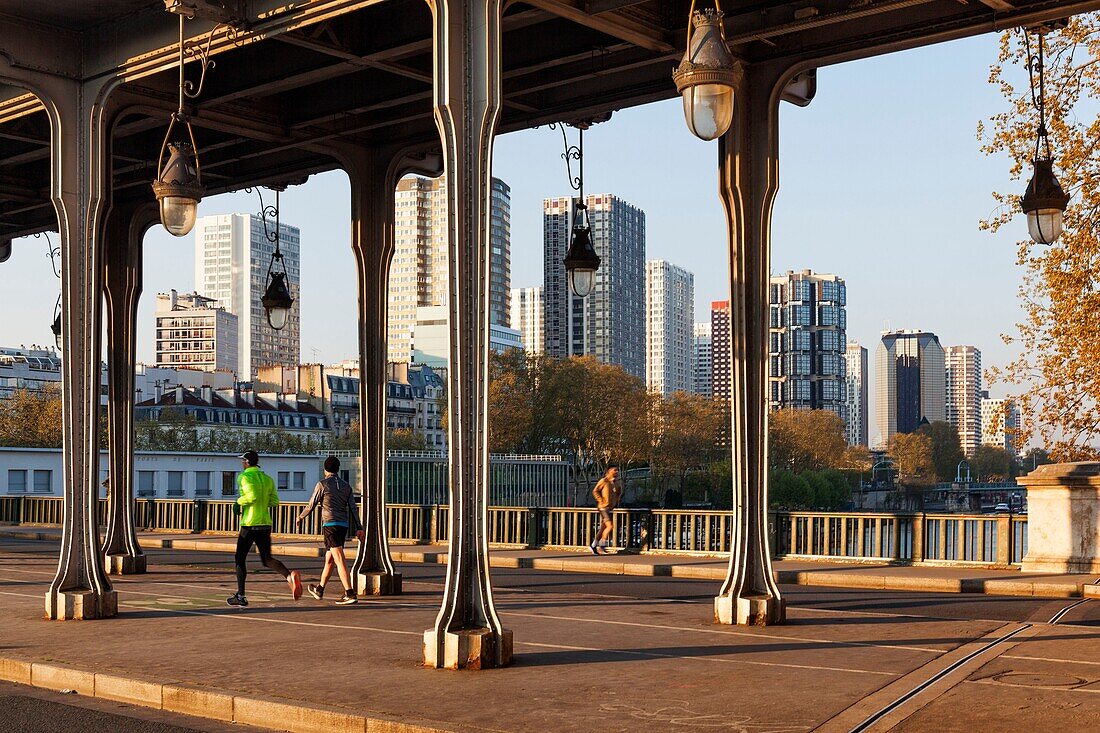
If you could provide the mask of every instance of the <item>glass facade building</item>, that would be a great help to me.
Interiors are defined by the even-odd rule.
[[[772,409],[823,409],[833,411],[848,424],[846,372],[846,286],[842,278],[829,274],[817,274],[805,270],[772,277],[770,284],[769,402]]]

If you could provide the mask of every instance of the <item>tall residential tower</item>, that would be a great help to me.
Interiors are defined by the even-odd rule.
[[[836,275],[812,273],[809,269],[772,277],[770,285],[770,404],[772,409],[826,409],[838,414],[847,424],[845,370],[846,328],[846,284]]]
[[[537,354],[542,353],[544,340],[543,331],[543,289],[539,287],[515,288],[511,289],[511,323],[513,328],[519,330],[525,352],[529,354]]]
[[[274,247],[265,234],[264,222],[260,217],[249,214],[228,214],[200,217],[195,224],[196,292],[213,300],[238,318],[238,375],[243,380],[251,379],[261,366],[283,366],[296,369],[300,360],[300,233],[298,227],[280,223],[280,244],[288,276],[288,286],[294,301],[286,326],[281,330],[275,330],[268,323],[261,301],[267,286],[267,275]]]
[[[945,348],[945,378],[946,382],[945,407],[946,419],[958,432],[962,449],[966,456],[970,457],[982,442],[982,392],[981,353],[975,346],[949,346]]]
[[[845,356],[846,364],[846,397],[847,411],[846,434],[849,445],[858,446],[869,446],[868,399],[868,350],[856,342],[850,340],[846,346]]]
[[[646,334],[645,309],[645,213],[612,194],[596,194],[586,196],[593,245],[601,260],[593,291],[584,299],[575,297],[569,292],[563,260],[569,245],[574,198],[544,199],[544,343],[546,355],[560,358],[575,355],[592,355],[602,362],[622,366],[627,373],[644,379]]]
[[[646,262],[646,381],[649,391],[667,396],[675,392],[691,392],[693,387],[692,361],[694,334],[694,275],[686,270],[663,260],[654,260]]]
[[[692,364],[693,379],[692,390],[693,394],[712,397],[712,324],[708,322],[694,323],[694,330]]]
[[[390,273],[388,303],[388,359],[392,362],[409,362],[412,356],[412,333],[417,321],[417,307],[446,306],[448,274],[446,182],[443,177],[432,179],[410,176],[399,181],[395,197],[395,251]],[[510,321],[510,188],[502,180],[493,177],[490,214],[490,274],[489,307],[491,324],[508,326]]]

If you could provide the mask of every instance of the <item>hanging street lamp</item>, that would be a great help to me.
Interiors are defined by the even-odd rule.
[[[272,186],[276,197],[274,206],[265,206],[259,189],[257,189],[261,207],[260,216],[264,226],[265,238],[275,246],[268,270],[268,285],[261,301],[265,311],[269,325],[276,330],[281,330],[287,325],[294,300],[289,289],[288,276],[283,255],[280,246],[280,220],[279,205],[281,186]],[[268,229],[268,217],[274,217],[274,231]],[[276,269],[277,264],[281,272]]]
[[[565,131],[566,123],[554,123],[550,125],[551,130],[560,127],[563,138],[564,151],[562,157],[566,162],[570,186],[579,193],[574,209],[569,248],[563,260],[566,270],[570,290],[577,297],[585,298],[591,293],[595,286],[596,279],[595,274],[600,265],[601,261],[592,244],[591,229],[584,197],[583,174],[583,133],[594,121],[586,120],[570,124],[578,129],[578,145],[570,145]],[[577,160],[579,169],[577,178],[572,175],[571,160]]]
[[[727,132],[733,120],[735,90],[743,75],[742,65],[732,57],[726,45],[723,24],[724,15],[717,0],[714,8],[697,11],[693,0],[689,14],[688,33],[685,53],[681,62],[671,74],[677,90],[682,96],[686,122],[692,133],[702,140],[714,140]]]
[[[184,76],[185,48],[184,30],[185,14],[181,11],[179,17],[179,72],[178,109],[172,115],[158,158],[157,178],[151,185],[160,207],[161,222],[167,231],[177,237],[185,236],[191,231],[196,221],[198,204],[204,193],[197,147],[189,116],[185,110],[186,99],[195,99],[201,93],[207,70],[214,65],[209,59],[210,43],[218,26],[211,31],[207,39],[205,50],[199,48],[197,52],[200,60],[201,75],[196,89]],[[173,139],[173,131],[177,123],[186,128],[186,138]],[[169,157],[165,163],[165,150]]]
[[[60,266],[60,247],[53,244],[48,232],[41,232],[34,235],[37,238],[41,237],[45,238],[47,247],[47,256],[51,262],[53,273],[59,281],[61,277]],[[55,306],[54,313],[54,318],[51,326],[51,330],[54,336],[54,340],[58,352],[62,352],[61,295],[59,291]]]
[[[1052,244],[1060,237],[1063,227],[1063,217],[1069,198],[1062,188],[1053,170],[1053,160],[1045,118],[1045,79],[1043,30],[1038,31],[1038,50],[1036,56],[1036,64],[1038,79],[1038,94],[1036,98],[1034,75],[1032,71],[1032,55],[1026,29],[1024,33],[1032,93],[1039,117],[1033,162],[1033,175],[1020,201],[1020,206],[1026,216],[1029,235],[1033,241],[1039,244]]]

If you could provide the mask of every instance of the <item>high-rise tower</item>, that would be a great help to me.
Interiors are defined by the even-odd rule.
[[[563,261],[569,242],[574,202],[572,198],[544,199],[544,317],[545,353],[550,356],[591,355],[604,363],[620,365],[630,374],[645,379],[645,213],[610,193],[585,196],[593,245],[601,260],[593,292],[586,298],[577,298],[570,293]]]
[[[650,391],[668,396],[677,391],[690,392],[693,387],[692,359],[694,336],[694,275],[686,270],[663,260],[653,260],[646,263],[646,384]]]

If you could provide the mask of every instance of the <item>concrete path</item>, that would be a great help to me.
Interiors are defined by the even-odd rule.
[[[1032,596],[1052,598],[1100,598],[1100,576],[1080,574],[1024,574],[1018,569],[990,569],[977,567],[924,565],[910,566],[881,563],[831,562],[800,560],[781,560],[774,563],[776,580],[781,583],[814,586],[943,592],[981,593],[1009,596]],[[728,561],[711,557],[653,554],[613,554],[596,557],[585,551],[492,549],[490,559],[491,567],[642,576],[661,576],[722,581],[725,577]],[[232,552],[236,541],[232,536],[157,533],[147,532],[138,535],[142,548],[195,551]],[[409,563],[446,563],[448,549],[443,545],[406,545],[393,543],[390,550],[395,561]],[[322,557],[324,552],[316,540],[283,537],[275,541],[273,552],[282,557]],[[0,527],[0,535],[54,541],[59,539],[58,530],[51,528],[16,527]],[[354,542],[348,545],[349,558],[355,555]]]
[[[55,545],[9,539],[0,541],[0,659],[0,676],[47,685],[80,686],[83,694],[133,694],[153,706],[178,706],[184,691],[199,712],[277,729],[343,731],[679,731],[926,730],[1053,731],[1094,730],[1100,713],[1100,607],[1095,601],[785,587],[790,611],[787,625],[764,628],[716,627],[710,620],[711,581],[501,569],[493,573],[501,619],[516,633],[516,665],[479,673],[430,670],[420,666],[421,636],[439,609],[442,569],[432,564],[403,564],[407,593],[344,608],[307,599],[292,602],[282,581],[266,571],[250,575],[248,610],[230,609],[223,602],[232,590],[231,557],[214,551],[150,550],[150,574],[117,579],[121,614],[117,619],[86,623],[42,621],[42,598],[56,561]],[[315,559],[290,556],[289,562],[311,577],[320,567]]]

